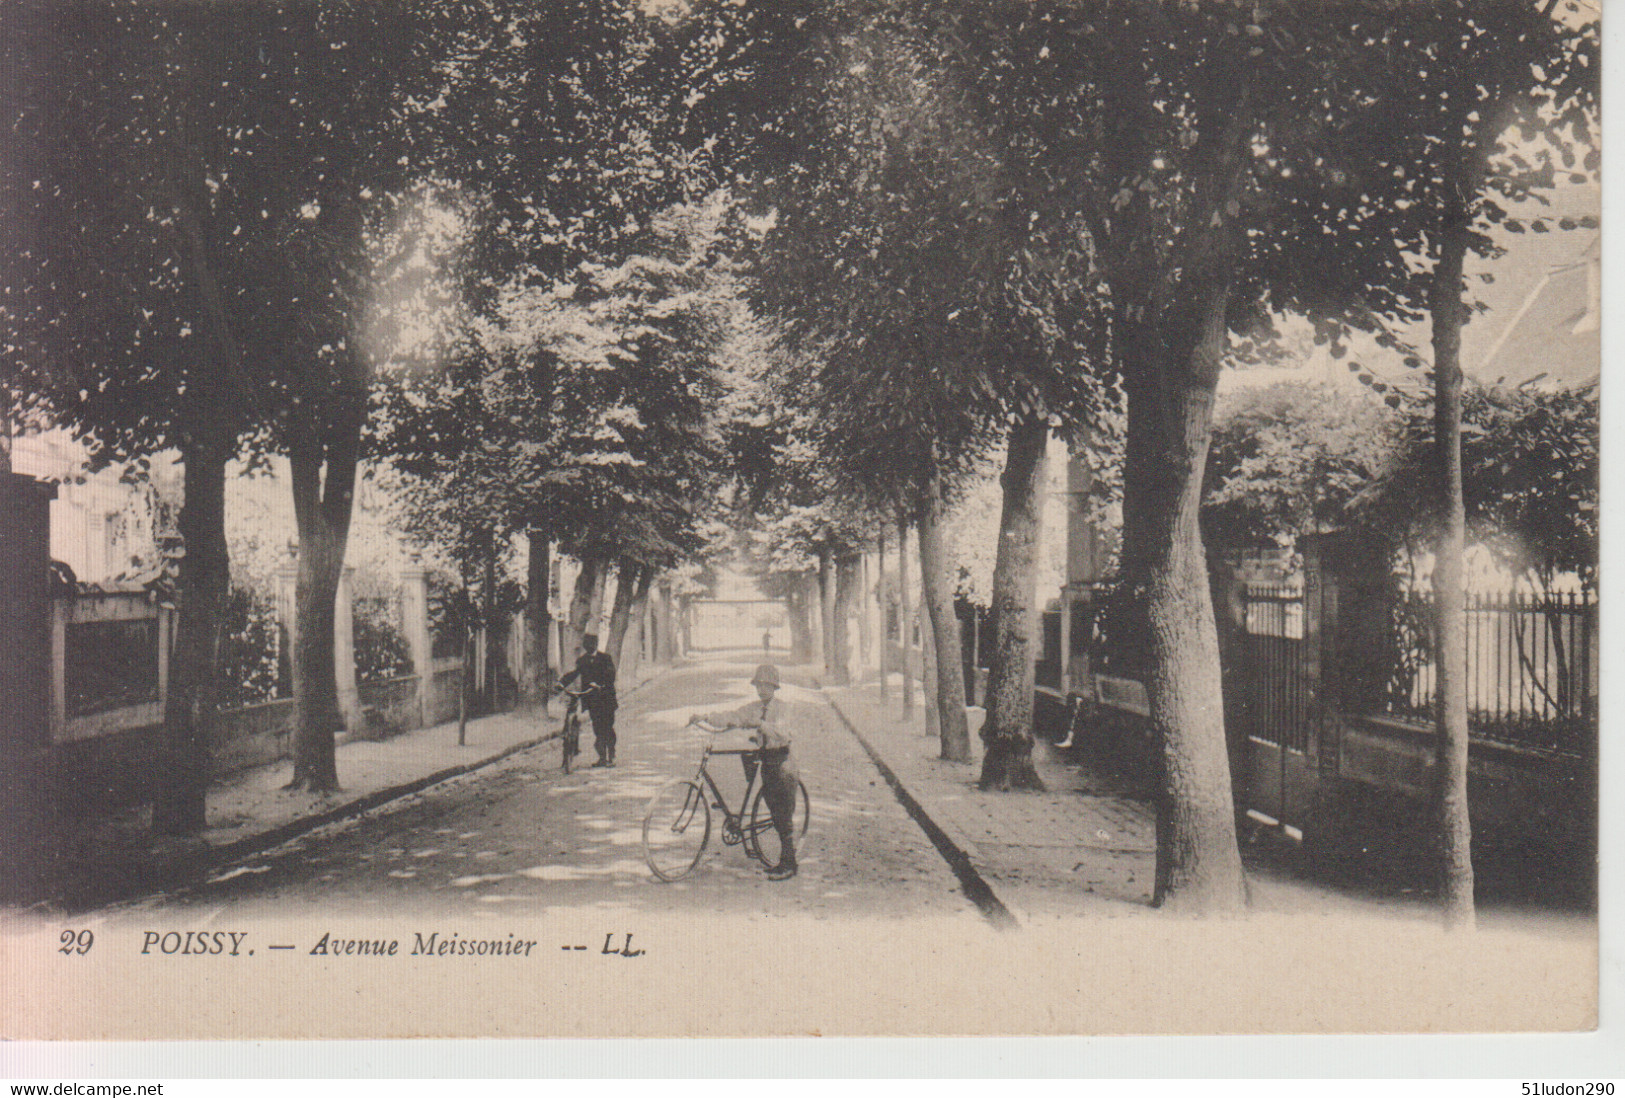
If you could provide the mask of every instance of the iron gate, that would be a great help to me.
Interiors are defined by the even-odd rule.
[[[1303,818],[1314,776],[1308,755],[1313,703],[1313,655],[1306,634],[1303,590],[1298,587],[1247,583],[1243,592],[1243,619],[1238,642],[1238,662],[1232,711],[1241,743],[1239,785],[1243,809],[1269,823],[1290,824]]]

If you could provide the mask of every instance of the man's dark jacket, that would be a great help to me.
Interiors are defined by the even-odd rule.
[[[596,688],[582,699],[589,711],[612,712],[619,706],[616,695],[616,670],[613,662],[607,653],[599,651],[580,656],[574,670],[563,677],[560,684],[567,685],[579,678],[583,687]]]

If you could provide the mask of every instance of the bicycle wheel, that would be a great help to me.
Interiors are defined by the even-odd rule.
[[[782,845],[780,837],[772,822],[771,810],[760,788],[753,799],[748,823],[745,828],[746,849],[748,854],[770,868],[779,865],[782,855]],[[796,792],[792,815],[792,835],[798,839],[805,835],[810,822],[810,800],[804,784],[798,779],[795,786]]]
[[[572,714],[566,717],[562,738],[562,768],[565,775],[570,773],[573,760],[579,752],[579,717]]]
[[[710,807],[700,787],[692,781],[678,780],[667,783],[657,792],[651,801],[643,823],[643,844],[647,863],[660,881],[678,881],[692,870],[706,849],[710,831]]]

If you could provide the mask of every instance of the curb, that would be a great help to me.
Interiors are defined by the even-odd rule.
[[[389,803],[420,792],[442,782],[482,769],[561,737],[562,727],[545,734],[510,746],[484,758],[448,767],[422,777],[378,790],[216,847],[158,858],[139,865],[118,883],[72,895],[52,898],[69,914],[104,905],[136,899],[149,893],[196,882],[197,877],[230,862],[267,850],[324,826],[358,816]],[[654,676],[629,689],[623,697],[628,699],[662,676]]]
[[[971,855],[932,818],[922,804],[916,799],[833,698],[823,691],[822,684],[813,679],[823,697],[854,737],[885,780],[900,804],[931,841],[957,878],[965,895],[993,926],[1001,930],[1020,929],[1020,924],[979,872]]]

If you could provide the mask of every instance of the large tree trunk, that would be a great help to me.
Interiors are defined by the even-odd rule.
[[[602,630],[605,624],[605,615],[604,610],[609,574],[609,568],[606,563],[600,565],[596,571],[595,580],[591,595],[589,618],[585,628],[585,632],[596,632]]]
[[[335,601],[350,525],[366,397],[358,384],[338,394],[328,406],[332,413],[325,430],[313,430],[290,446],[291,479],[299,542],[296,583],[292,670],[295,699],[294,770],[289,787],[325,792],[339,789],[335,758],[335,733],[343,725],[338,704],[334,657]]]
[[[1468,227],[1463,203],[1453,195],[1447,209],[1439,261],[1433,276],[1431,303],[1435,382],[1435,435],[1440,521],[1434,578],[1437,641],[1435,655],[1437,727],[1435,808],[1439,839],[1439,891],[1446,928],[1472,930],[1476,921],[1467,780],[1469,739],[1466,687],[1467,649],[1464,591],[1465,517],[1461,445],[1462,375],[1460,363],[1461,327],[1466,315],[1461,286]]]
[[[819,551],[818,591],[820,612],[822,647],[821,655],[826,677],[833,685],[844,685],[844,681],[837,678],[836,625],[837,610],[835,585],[836,581],[833,550],[826,544]]]
[[[1170,307],[1156,324],[1143,324],[1126,333],[1130,443],[1145,459],[1138,488],[1145,578],[1149,668],[1146,683],[1153,731],[1161,748],[1154,903],[1198,915],[1244,910],[1247,891],[1237,846],[1229,760],[1223,718],[1221,669],[1213,604],[1198,518],[1220,360],[1224,348],[1226,287],[1215,284],[1185,308]]]
[[[851,681],[852,647],[852,621],[858,608],[861,594],[861,558],[847,557],[836,562],[835,569],[836,598],[835,603],[835,636],[834,651],[835,667],[832,679],[836,685],[849,685]]]
[[[617,568],[616,585],[609,624],[607,641],[602,650],[610,655],[617,668],[624,667],[624,645],[631,620],[631,612],[643,571],[641,565],[624,559]]]
[[[534,530],[527,533],[528,547],[525,622],[526,680],[523,691],[528,702],[537,703],[546,699],[554,681],[554,670],[551,665],[548,640],[551,627],[551,616],[549,606],[550,582],[550,543],[546,534]]]
[[[869,555],[866,550],[861,552],[854,564],[856,589],[854,597],[854,613],[858,628],[858,665],[860,682],[873,665],[873,636],[871,607],[873,584]]]
[[[496,551],[494,532],[487,530],[482,538],[481,623],[479,633],[483,662],[483,673],[480,689],[482,714],[497,712],[500,707],[500,668],[505,661],[507,632],[502,623],[498,621]]]
[[[632,600],[627,640],[623,641],[621,658],[617,665],[622,679],[629,689],[636,682],[635,677],[647,650],[652,660],[653,656],[652,636],[653,626],[651,610],[651,591],[653,578],[655,573],[652,567],[645,566],[640,568]]]
[[[219,696],[218,661],[222,613],[229,595],[229,557],[224,518],[225,469],[235,440],[228,411],[235,405],[228,391],[232,379],[240,379],[241,356],[222,289],[210,263],[211,251],[203,226],[192,204],[177,200],[174,204],[181,245],[180,259],[190,267],[208,319],[207,333],[218,361],[199,371],[192,389],[193,402],[181,448],[185,481],[183,501],[177,522],[185,548],[179,575],[179,610],[164,718],[161,777],[154,795],[152,827],[156,834],[174,836],[197,834],[206,828],[206,800],[213,735]]]
[[[811,661],[815,649],[813,628],[811,618],[811,597],[808,590],[809,582],[805,575],[796,575],[789,581],[785,598],[788,614],[791,637],[792,660],[797,663],[805,663]]]
[[[676,660],[675,627],[672,595],[669,582],[661,582],[655,600],[655,636],[654,657],[657,662],[670,664]]]
[[[179,574],[179,610],[165,711],[161,769],[153,803],[152,828],[158,835],[175,836],[197,834],[206,828],[206,799],[214,724],[219,695],[218,659],[222,614],[229,588],[229,560],[224,521],[225,470],[230,454],[230,440],[205,432],[183,443],[184,496],[177,522],[185,547]]]
[[[913,629],[913,608],[911,604],[911,590],[908,544],[908,516],[900,510],[898,525],[898,577],[899,661],[901,674],[902,712],[903,719],[907,721],[912,715],[914,707],[913,659],[911,645]]]
[[[577,574],[567,618],[564,638],[565,644],[560,654],[561,670],[572,668],[581,651],[583,635],[587,632],[592,613],[593,596],[600,569],[597,561],[588,559],[580,561],[580,569]]]
[[[889,650],[889,629],[890,603],[886,579],[885,556],[886,548],[885,523],[881,522],[878,529],[877,548],[877,577],[875,594],[879,608],[878,653],[879,695],[883,703],[888,699],[890,663]]]
[[[941,758],[957,762],[972,762],[966,710],[964,681],[959,657],[962,650],[958,618],[954,613],[951,582],[941,526],[942,504],[939,478],[934,476],[921,510],[918,527],[922,584],[925,606],[930,619],[935,651],[935,684],[939,725]]]
[[[981,735],[986,748],[979,785],[984,789],[1044,789],[1032,761],[1032,718],[1035,683],[1034,644],[1038,622],[1035,602],[1036,572],[1042,524],[1041,496],[1049,431],[1046,417],[1036,416],[1017,423],[1011,430],[1005,467],[1001,477],[1003,498],[992,594],[995,628],[988,689],[988,715]]]

